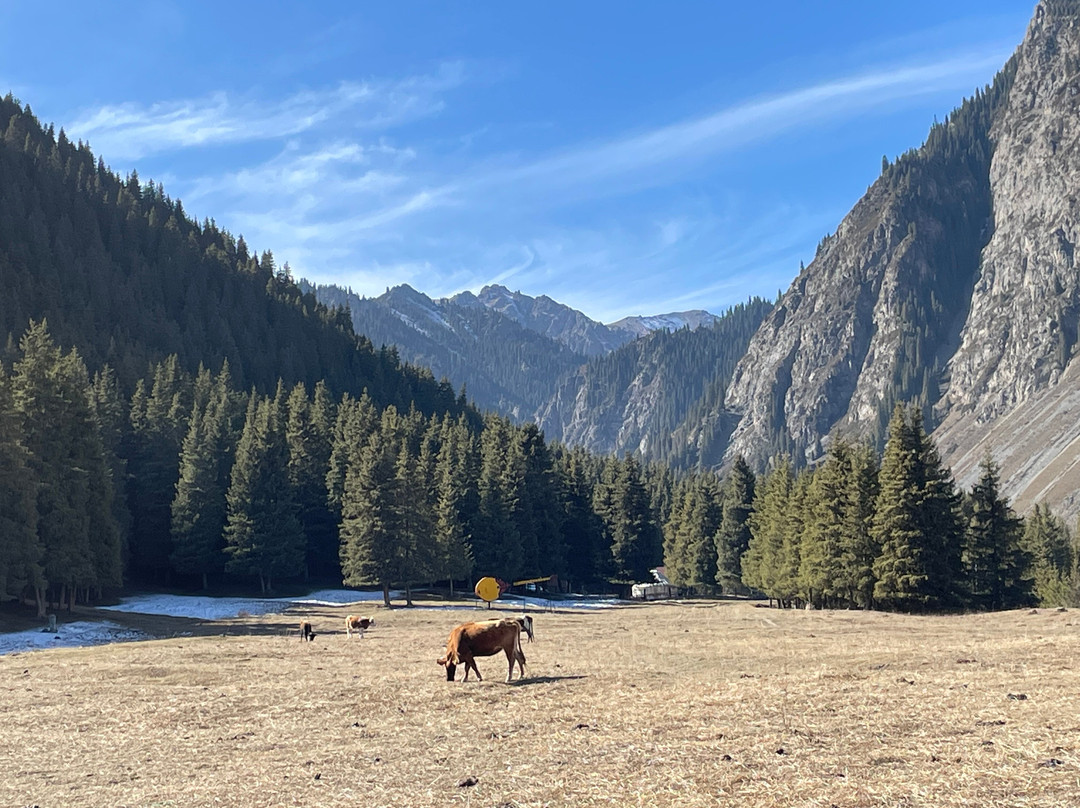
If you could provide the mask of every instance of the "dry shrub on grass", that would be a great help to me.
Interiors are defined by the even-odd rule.
[[[350,642],[339,627],[346,609],[318,608],[215,626],[215,634],[87,649],[54,650],[0,657],[0,804],[53,806],[518,806],[605,805],[865,807],[1034,806],[1054,808],[1080,805],[1080,681],[1075,613],[1048,611],[928,618],[857,612],[778,612],[743,603],[639,606],[587,613],[537,613],[537,642],[526,646],[528,677],[508,687],[503,656],[478,660],[485,681],[447,683],[436,662],[451,626],[481,613],[423,608],[381,611],[377,628]],[[301,644],[295,629],[301,618],[311,620],[318,638]]]

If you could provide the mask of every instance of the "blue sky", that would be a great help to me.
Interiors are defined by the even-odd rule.
[[[404,282],[436,298],[495,282],[534,296],[544,293],[606,323],[624,316],[701,308],[717,312],[752,295],[775,296],[880,173],[881,162],[923,142],[929,126],[993,76],[1022,39],[1035,4],[1029,0],[774,3],[684,2],[410,3],[138,2],[40,4],[0,0],[0,93],[9,89],[41,118],[88,142],[114,170],[156,180],[196,218],[209,218],[292,267],[295,275],[373,295]]]

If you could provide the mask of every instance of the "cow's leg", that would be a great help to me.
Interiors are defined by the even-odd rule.
[[[470,658],[466,663],[466,678],[468,675],[468,671],[470,667],[475,671],[478,681],[483,681],[482,676],[476,663],[474,658]]]
[[[506,647],[505,651],[508,661],[508,673],[506,683],[511,683],[514,666],[515,656],[514,647]]]

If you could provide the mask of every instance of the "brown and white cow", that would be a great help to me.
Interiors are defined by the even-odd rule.
[[[312,628],[311,622],[306,621],[300,622],[300,634],[301,640],[313,641],[316,635]]]
[[[464,681],[468,681],[470,668],[475,671],[478,679],[483,681],[474,657],[495,655],[501,651],[505,653],[508,661],[507,683],[511,682],[515,661],[520,667],[520,678],[524,677],[526,660],[520,644],[521,624],[516,620],[508,619],[466,623],[456,627],[451,631],[446,646],[446,654],[437,661],[446,671],[447,681],[454,681],[457,665],[465,665]]]
[[[376,621],[372,618],[354,615],[348,615],[345,620],[345,624],[347,636],[351,637],[354,630],[362,638],[366,629],[374,625]]]

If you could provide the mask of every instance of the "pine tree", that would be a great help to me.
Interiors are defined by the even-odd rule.
[[[760,591],[771,599],[776,599],[780,605],[784,594],[780,584],[781,569],[783,561],[785,537],[787,533],[794,478],[790,461],[786,458],[780,458],[775,467],[757,487],[753,513],[750,520],[751,538],[742,562],[743,584],[748,587]]]
[[[328,495],[326,484],[332,448],[333,411],[325,385],[321,383],[316,389],[313,401],[309,399],[302,383],[297,383],[289,394],[287,406],[286,440],[289,452],[288,467],[289,478],[298,507],[298,515],[306,538],[307,554],[305,569],[309,575],[314,571],[330,572],[338,570],[337,547],[337,534],[333,516],[327,503]]]
[[[201,576],[203,589],[209,588],[209,575],[223,571],[225,561],[223,539],[227,513],[226,464],[231,447],[229,391],[222,382],[228,379],[226,366],[223,370],[223,379],[206,390],[204,394],[196,393],[188,431],[181,449],[180,474],[172,507],[172,526],[173,548],[170,558],[173,569],[183,574]]]
[[[922,427],[923,412],[914,407],[909,412],[898,405],[890,422],[888,439],[879,474],[880,491],[871,535],[882,550],[872,566],[875,579],[874,600],[885,607],[906,611],[925,611],[956,606],[959,599],[961,533],[958,498],[952,480]]]
[[[1023,545],[1032,558],[1032,571],[1035,596],[1041,606],[1075,606],[1078,602],[1075,576],[1076,558],[1068,528],[1061,519],[1055,516],[1046,504],[1038,503],[1024,521]]]
[[[969,603],[977,609],[1003,609],[1028,605],[1032,599],[1033,581],[1030,571],[1031,557],[1022,547],[1022,524],[999,493],[999,469],[988,455],[980,464],[981,474],[967,499],[965,508],[967,519],[962,558],[966,593]]]
[[[74,350],[65,355],[55,346],[44,321],[31,324],[19,344],[22,356],[15,366],[13,380],[14,404],[21,418],[21,432],[30,456],[32,476],[37,480],[37,525],[45,582],[60,589],[60,600],[72,606],[79,588],[87,592],[121,585],[122,567],[120,536],[112,511],[113,488],[100,431],[92,407],[88,374],[82,360]],[[44,610],[43,592],[38,591],[39,610]]]
[[[748,548],[751,536],[750,522],[752,514],[756,480],[746,460],[740,455],[735,460],[723,490],[722,518],[716,538],[717,563],[716,580],[724,592],[740,591],[742,575],[741,560]]]
[[[380,428],[369,436],[365,445],[353,453],[347,467],[341,501],[342,512],[340,557],[344,583],[350,586],[379,585],[383,588],[384,604],[390,608],[390,585],[396,581],[400,568],[398,556],[399,506],[402,496],[399,491],[396,470],[398,441],[393,433],[393,421],[397,419],[396,409],[392,405],[383,412]]]
[[[468,530],[468,519],[464,511],[469,491],[473,484],[468,475],[469,462],[468,455],[474,452],[472,438],[463,422],[455,423],[446,416],[441,429],[441,441],[434,474],[436,482],[435,529],[439,575],[448,578],[451,596],[453,596],[455,580],[466,579],[471,574],[474,562]]]
[[[21,427],[19,415],[15,409],[10,379],[0,364],[0,538],[0,594],[21,597],[26,589],[38,593],[43,592],[46,583],[42,566],[43,549],[37,536],[37,482],[31,470],[31,457],[21,440]],[[39,602],[40,617],[44,615],[44,604]]]
[[[621,461],[612,460],[605,470],[601,483],[597,487],[597,512],[604,523],[610,542],[612,565],[611,582],[627,585],[651,580],[651,569],[663,561],[662,537],[655,522],[648,494],[643,483],[641,466],[633,456],[628,454]]]
[[[281,405],[281,390],[273,400],[260,400],[253,392],[249,405],[243,433],[238,444],[227,497],[228,511],[225,539],[227,556],[226,571],[257,576],[264,594],[272,590],[274,577],[296,575],[302,571],[305,545],[288,476],[288,452],[284,432],[284,415]]]

